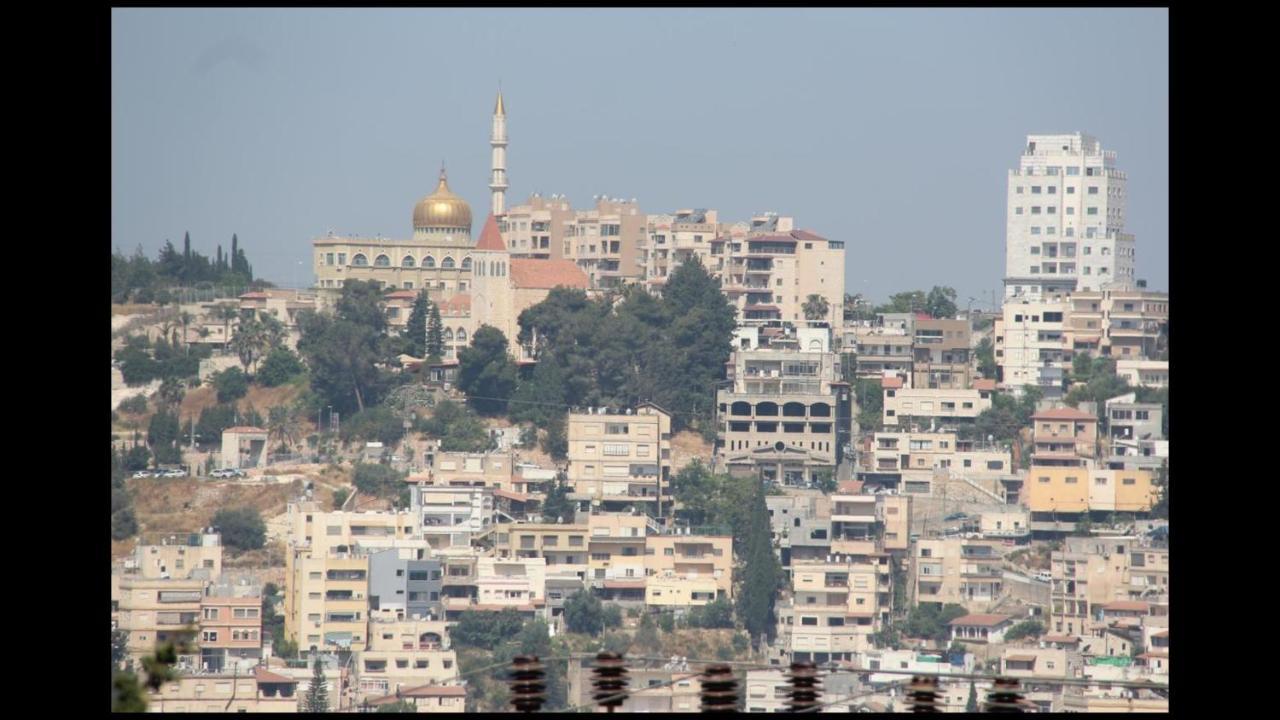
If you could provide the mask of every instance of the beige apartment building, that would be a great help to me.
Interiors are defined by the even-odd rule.
[[[716,391],[720,431],[716,449],[720,460],[733,474],[757,476],[768,482],[801,487],[815,484],[821,476],[832,475],[843,456],[843,447],[848,441],[852,428],[852,396],[848,385],[840,380],[839,356],[827,351],[828,335],[825,330],[805,329],[797,333],[801,347],[808,347],[811,339],[819,343],[820,351],[771,349],[735,350],[726,371],[732,385]]]
[[[249,674],[233,673],[216,673],[184,674],[164,684],[159,691],[147,693],[148,712],[169,713],[296,713],[298,709],[298,684],[296,680],[273,672],[263,667],[256,667]]]
[[[892,585],[887,557],[834,556],[828,559],[793,564],[792,597],[780,605],[778,611],[778,637],[793,661],[813,661],[818,663],[854,659],[854,654],[864,652],[871,647],[869,636],[878,629],[891,607]]]
[[[189,643],[193,652],[199,637],[199,627],[205,587],[208,581],[204,579],[164,579],[125,575],[119,582],[119,602],[117,614],[118,629],[126,634],[127,654],[135,661],[155,651],[157,647],[169,642]]]
[[[901,328],[878,326],[876,327],[858,327],[845,331],[844,348],[853,350],[856,356],[856,376],[863,379],[878,379],[890,374],[910,379],[914,363],[915,353],[914,337]]]
[[[970,387],[973,379],[970,342],[971,333],[969,320],[941,319],[918,317],[914,321],[912,387],[935,389],[962,389]]]
[[[1125,380],[1130,386],[1137,387],[1166,388],[1169,383],[1169,362],[1162,360],[1131,360],[1121,359],[1116,361],[1116,374]]]
[[[911,418],[914,422],[933,425],[961,422],[971,422],[982,412],[991,407],[995,384],[993,380],[978,380],[973,382],[973,387],[968,389],[922,388],[907,387],[901,378],[884,378],[881,383],[884,391],[883,410],[883,425],[896,426],[903,423],[903,418]]]
[[[149,533],[139,537],[139,545],[134,549],[133,557],[125,562],[125,574],[140,578],[149,579],[181,579],[196,578],[211,580],[222,575],[223,551],[220,534],[208,531],[201,533],[179,534]]]
[[[1041,524],[1044,519],[1035,514],[1067,514],[1089,512],[1147,513],[1158,499],[1159,490],[1150,471],[1137,469],[1122,470],[1097,468],[1092,466],[1070,467],[1033,466],[1029,471],[1022,496],[1027,507],[1033,514],[1032,529],[1049,529]]]
[[[621,510],[629,506],[639,507],[652,516],[661,518],[669,515],[672,498],[670,486],[671,457],[671,416],[664,410],[650,402],[633,409],[589,408],[584,412],[570,412],[568,416],[568,480],[572,488],[571,499],[591,502],[592,506],[608,510]]]
[[[646,575],[645,602],[647,606],[670,607],[683,607],[706,604],[718,599],[732,600],[733,557],[731,536],[665,534],[646,537],[644,561]]]
[[[322,554],[306,549],[292,548],[286,556],[286,580],[285,625],[286,636],[302,650],[328,650],[339,648],[362,651],[367,647],[369,554],[357,552],[337,552]]]
[[[718,275],[724,270],[726,236],[722,236],[722,227],[718,220],[718,211],[703,209],[683,209],[669,215],[647,215],[645,253],[645,276],[651,287],[660,287],[674,270],[691,258],[696,257],[709,271]]]
[[[546,606],[547,566],[544,558],[507,558],[479,557],[476,564],[477,574],[475,583],[477,592],[473,609],[488,610],[498,610],[512,608],[524,613],[544,613]],[[456,604],[446,599],[446,610],[457,610]]]
[[[262,606],[261,587],[256,585],[215,584],[207,587],[201,605],[199,627],[200,667],[206,670],[217,672],[231,666],[255,665],[262,656]]]
[[[1123,360],[1155,359],[1159,357],[1158,346],[1162,328],[1169,322],[1169,294],[1136,289],[1130,290],[1120,289],[1073,293],[1069,299],[1070,308],[1069,336],[1071,347],[1076,350]]]
[[[589,562],[587,578],[594,592],[605,600],[643,603],[645,594],[647,540],[651,522],[647,516],[622,513],[592,513],[587,519],[589,531]]]
[[[1036,412],[1032,417],[1034,450],[1032,456],[1033,467],[1060,466],[1082,467],[1099,456],[1098,433],[1098,419],[1094,414],[1067,407]]]
[[[1066,537],[1063,549],[1051,553],[1051,575],[1049,629],[1051,633],[1087,637],[1106,628],[1104,606],[1117,601],[1168,600],[1168,549],[1145,546],[1134,536],[1116,537]]]
[[[458,676],[456,652],[450,648],[448,629],[444,621],[401,620],[377,614],[370,618],[368,648],[360,654],[356,668],[357,702],[425,684],[441,684]]]
[[[587,524],[561,524],[515,523],[500,525],[494,534],[496,558],[505,559],[542,558],[545,562],[547,576],[569,576],[584,580],[588,572],[590,548],[588,542],[590,530]]]
[[[498,220],[499,229],[512,258],[559,259],[573,259],[572,248],[565,245],[566,231],[572,223],[576,213],[567,198],[554,194],[546,199],[536,193],[530,196],[526,204],[510,207]]]
[[[1002,566],[1003,552],[1001,542],[957,538],[935,539],[922,538],[916,542],[914,562],[914,602],[953,603],[962,605],[971,613],[982,613],[991,610],[1002,597],[1003,570]]]

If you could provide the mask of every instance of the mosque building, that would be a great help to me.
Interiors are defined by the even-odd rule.
[[[452,312],[445,332],[459,341],[448,344],[448,355],[452,358],[481,325],[490,325],[504,332],[513,355],[523,360],[526,352],[515,345],[519,312],[545,299],[551,289],[560,286],[588,289],[589,277],[570,259],[512,257],[498,227],[498,219],[506,214],[506,116],[503,98],[499,91],[491,125],[491,209],[478,241],[472,241],[472,212],[468,203],[449,188],[445,168],[441,169],[436,189],[417,203],[413,210],[413,233],[410,239],[328,235],[313,240],[313,257],[317,295],[322,307],[332,307],[346,280],[377,281],[389,294],[390,325],[404,325],[408,315],[399,309],[411,294],[425,289],[432,302],[464,313]]]

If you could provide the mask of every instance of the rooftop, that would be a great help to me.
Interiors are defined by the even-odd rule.
[[[1011,620],[1011,616],[994,614],[970,614],[952,620],[949,624],[953,626],[964,625],[993,627]]]
[[[512,284],[518,288],[541,289],[550,289],[561,286],[586,290],[590,285],[587,277],[574,261],[559,259],[533,259],[513,258],[510,262]]]
[[[1043,419],[1058,420],[1064,420],[1097,421],[1097,416],[1074,408],[1065,407],[1037,412],[1032,417],[1033,420]]]

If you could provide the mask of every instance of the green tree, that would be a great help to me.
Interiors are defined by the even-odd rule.
[[[528,380],[520,382],[510,401],[510,417],[513,422],[528,422],[538,426],[544,426],[554,416],[562,416],[565,412],[565,381],[563,369],[557,362],[538,362]]]
[[[1006,631],[1005,636],[1005,641],[1013,641],[1028,637],[1036,638],[1044,634],[1046,630],[1043,624],[1035,620],[1026,620],[1015,624]]]
[[[994,348],[990,337],[984,337],[979,343],[975,350],[975,355],[978,361],[978,369],[983,378],[994,379],[997,377],[998,367],[994,357]]]
[[[805,302],[802,306],[802,310],[806,320],[810,322],[816,322],[824,320],[828,317],[830,306],[828,300],[823,296],[817,293],[808,295]]]
[[[332,503],[334,511],[340,510],[344,506],[346,501],[350,495],[349,491],[343,488],[334,491]]]
[[[721,597],[703,606],[693,608],[688,615],[689,627],[712,629],[734,628],[733,607],[730,602]]]
[[[395,702],[382,704],[377,707],[376,713],[418,713],[417,706],[407,700],[402,699]]]
[[[927,296],[924,309],[933,318],[954,318],[958,312],[956,304],[957,293],[953,288],[947,287],[934,286]]]
[[[581,633],[597,636],[602,632],[605,626],[605,613],[601,601],[588,591],[583,590],[576,593],[565,601],[564,608],[564,617],[566,628],[571,632]]]
[[[1162,463],[1160,470],[1158,472],[1155,484],[1159,490],[1159,498],[1152,508],[1152,517],[1168,520],[1169,514],[1169,485],[1168,462],[1166,458]]]
[[[265,524],[258,511],[250,507],[224,508],[215,513],[211,521],[213,526],[219,530],[224,544],[234,549],[243,551],[263,548],[265,541]]]
[[[216,373],[213,377],[213,384],[215,388],[218,402],[225,403],[240,399],[247,395],[249,385],[248,376],[239,368],[233,367]]]
[[[305,371],[305,367],[297,354],[286,346],[281,345],[274,348],[268,353],[259,366],[255,378],[258,383],[265,387],[275,387],[286,384]]]
[[[297,346],[311,371],[311,387],[326,405],[332,405],[335,411],[347,413],[377,404],[391,384],[390,372],[386,369],[392,360],[385,332],[386,322],[381,293],[373,283],[351,280],[344,283],[333,317],[309,311],[300,312],[298,323],[301,336]]]
[[[235,333],[231,338],[230,347],[235,352],[243,367],[245,373],[250,372],[255,361],[260,357],[267,347],[267,329],[255,315],[251,314],[240,321]]]
[[[409,345],[409,354],[416,358],[425,358],[427,354],[427,327],[431,304],[426,290],[422,288],[416,297],[403,334]]]
[[[114,540],[122,540],[127,539],[137,534],[138,530],[138,526],[134,512],[131,507],[125,507],[111,513],[111,535]]]
[[[457,624],[450,629],[450,639],[455,647],[491,649],[516,637],[522,630],[524,623],[519,613],[513,609],[505,609],[497,613],[466,610],[459,617]]]
[[[927,304],[927,297],[923,291],[916,290],[897,293],[891,296],[888,304],[876,307],[876,314],[922,312],[926,310]]]
[[[354,439],[382,442],[385,446],[393,446],[403,438],[405,432],[404,419],[385,406],[367,408],[348,419],[344,420],[341,431],[342,438],[348,441]]]
[[[966,704],[965,712],[970,713],[974,713],[978,712],[978,701],[975,682],[971,680],[969,694]]]
[[[181,452],[178,446],[180,431],[179,423],[176,415],[166,410],[161,410],[152,416],[148,428],[147,442],[154,454],[156,465],[175,463],[181,461]]]
[[[858,379],[854,387],[858,409],[858,425],[863,432],[874,431],[881,427],[883,420],[883,404],[884,392],[881,381],[877,379]]]
[[[767,529],[770,525],[762,487],[756,487],[751,505],[750,524],[758,530],[749,534],[746,546],[743,582],[738,594],[738,615],[753,641],[763,634],[772,634],[774,630],[773,615],[774,604],[781,579],[781,569]]]
[[[277,405],[268,409],[267,427],[269,438],[274,439],[281,444],[294,445],[297,441],[299,421],[293,409],[284,405]]]
[[[438,304],[432,303],[430,307],[430,313],[425,338],[425,351],[429,362],[439,362],[443,357],[444,352],[443,325]]]
[[[145,395],[139,394],[126,399],[120,403],[119,408],[120,412],[137,415],[146,413],[148,409],[148,402]]]
[[[112,713],[142,713],[146,711],[147,705],[140,680],[135,673],[126,671],[115,671],[112,676]]]
[[[168,409],[177,410],[181,404],[185,395],[185,391],[181,382],[173,377],[166,377],[162,382],[158,391],[159,398],[163,406]]]
[[[492,445],[492,441],[483,422],[467,407],[445,399],[435,406],[430,417],[418,418],[415,423],[415,430],[441,440],[441,449],[447,452],[478,452],[486,450]]]
[[[313,660],[313,674],[299,708],[302,712],[311,713],[326,713],[330,711],[327,684],[320,659],[316,656]]]
[[[562,461],[567,460],[568,445],[566,423],[566,415],[555,415],[548,422],[546,426],[546,434],[542,442],[542,449],[555,460]]]
[[[508,400],[515,391],[517,383],[517,369],[507,352],[507,339],[499,329],[484,324],[473,333],[471,345],[458,353],[459,365],[457,380],[457,387],[468,396],[468,404],[483,415],[495,415],[505,411]]]
[[[658,633],[658,629],[652,614],[643,612],[632,644],[639,650],[648,653],[658,653],[661,649],[661,641]]]
[[[557,475],[547,493],[541,509],[543,523],[573,522],[575,505],[568,497],[570,489],[567,483],[565,474],[561,471]]]
[[[401,488],[405,486],[404,476],[387,465],[363,463],[358,463],[355,467],[353,483],[360,493],[385,498],[393,498],[399,495]]]

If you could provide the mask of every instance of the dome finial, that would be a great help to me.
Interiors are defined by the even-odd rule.
[[[494,114],[498,116],[505,116],[505,109],[501,89],[501,81],[499,80],[498,92]]]

